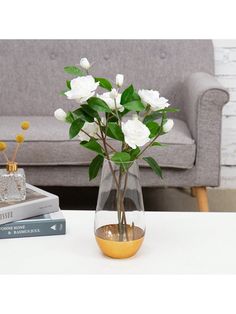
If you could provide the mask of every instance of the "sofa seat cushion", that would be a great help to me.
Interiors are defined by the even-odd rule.
[[[19,150],[17,160],[20,165],[25,166],[39,166],[72,165],[87,166],[95,154],[80,146],[78,139],[68,140],[69,125],[58,121],[54,117],[44,116],[31,116],[27,117],[17,116],[0,116],[0,141],[6,141],[8,144],[8,154],[11,155],[15,146],[14,138],[17,133],[21,133],[20,122],[24,120],[29,120],[31,125],[30,129],[26,131],[25,136],[26,139],[24,144]],[[192,168],[194,164],[196,151],[196,146],[184,121],[176,119],[174,127],[172,131],[160,137],[160,142],[168,145],[161,147],[153,147],[148,151],[147,155],[152,156],[156,159],[161,166],[186,169]],[[111,140],[112,145],[116,146],[119,142]],[[1,156],[0,162],[3,166],[4,162]],[[141,165],[146,166],[142,160]]]

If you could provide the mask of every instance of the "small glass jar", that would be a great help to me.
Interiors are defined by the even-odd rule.
[[[8,162],[6,166],[6,169],[0,169],[0,201],[24,201],[26,198],[26,182],[24,169],[20,168],[18,168],[18,166],[16,162]]]

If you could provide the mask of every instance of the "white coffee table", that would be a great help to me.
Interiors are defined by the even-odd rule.
[[[88,274],[188,274],[207,274],[236,273],[236,213],[200,213],[160,212],[146,212],[146,218],[147,230],[144,244],[136,256],[125,260],[114,260],[101,254],[96,244],[93,233],[94,211],[64,211],[67,222],[67,235],[57,236],[14,239],[0,240],[0,274],[7,274]]]

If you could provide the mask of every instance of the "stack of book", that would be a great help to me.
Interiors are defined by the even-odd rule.
[[[27,185],[27,189],[26,200],[21,202],[0,202],[0,239],[7,238],[13,238],[26,237],[41,236],[58,235],[65,234],[66,230],[66,221],[59,207],[59,199],[57,195],[52,194],[28,184]]]

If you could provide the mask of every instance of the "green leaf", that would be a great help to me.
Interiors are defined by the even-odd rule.
[[[116,154],[115,152],[111,159],[112,161],[116,163],[120,163],[127,162],[131,160],[131,158],[129,154],[130,153],[124,152],[117,152]]]
[[[95,178],[96,178],[96,175],[97,177],[99,171],[103,164],[104,158],[103,156],[99,155],[97,155],[92,161],[89,166],[89,179],[91,180]]]
[[[153,142],[151,146],[156,146],[163,147],[168,146],[159,142]]]
[[[70,139],[75,138],[73,137],[77,136],[84,124],[84,120],[83,122],[81,119],[77,119],[73,121],[70,127],[69,131],[69,135]]]
[[[118,118],[115,116],[108,113],[106,113],[106,120],[109,120],[110,122],[114,122],[118,123]]]
[[[77,76],[83,76],[85,75],[83,71],[77,67],[75,66],[66,66],[68,67],[64,67],[64,71],[69,74]]]
[[[111,112],[111,110],[106,103],[107,102],[105,102],[101,99],[97,97],[92,97],[88,99],[87,102],[92,109],[97,111],[100,112]]]
[[[122,141],[124,140],[124,136],[120,126],[115,122],[109,122],[108,125],[107,134],[108,136],[117,140]]]
[[[137,148],[133,149],[129,152],[131,157],[131,160],[135,160],[140,152],[140,148],[139,147],[135,147]]]
[[[70,80],[66,80],[66,86],[67,86],[70,91],[71,89],[71,81]]]
[[[137,100],[133,101],[132,101],[124,104],[123,106],[130,111],[141,111],[145,110],[145,108],[141,101]]]
[[[97,152],[98,154],[103,156],[104,155],[103,152],[102,148],[98,142],[94,139],[91,139],[91,140],[87,142],[88,141],[83,141],[79,144],[82,146],[90,150]]]
[[[107,80],[108,79],[102,78],[95,77],[95,81],[98,82],[99,82],[99,86],[109,91],[113,90],[112,89],[112,84]]]
[[[132,96],[132,100],[140,100],[141,102],[141,99],[137,92],[135,91],[134,91]]]
[[[160,128],[159,124],[153,121],[150,121],[146,123],[146,125],[150,131],[150,135],[149,138],[153,138],[157,135],[160,130]]]
[[[98,111],[93,110],[89,105],[85,104],[80,106],[82,107],[81,108],[84,114],[86,114],[93,118],[97,118],[95,119],[100,120],[100,117],[98,113],[96,112]]]
[[[90,123],[93,122],[94,122],[94,118],[89,115],[81,108],[78,108],[80,109],[75,109],[77,110],[73,111],[74,116],[75,115],[82,120]]]
[[[156,174],[160,177],[163,178],[162,175],[162,171],[160,167],[155,160],[151,157],[144,157],[143,160],[145,160]]]
[[[66,122],[71,123],[73,123],[74,119],[75,120],[72,112],[69,111],[68,113],[67,111]]]
[[[177,112],[178,112],[181,110],[177,108],[167,108],[169,107],[162,109],[156,111],[159,112],[174,112],[172,113]]]
[[[123,106],[126,102],[127,103],[133,100],[132,97],[134,93],[134,90],[133,85],[131,85],[126,89],[124,90],[121,96],[121,102],[120,102]]]
[[[153,121],[157,119],[162,117],[162,114],[160,112],[156,111],[152,113],[151,114],[146,116],[143,121],[144,124],[146,124],[150,121]]]
[[[111,160],[118,165],[119,165],[120,169],[122,172],[126,172],[130,167],[132,164],[132,162],[130,154],[126,152],[117,152],[112,156]]]
[[[121,96],[121,104],[123,105],[129,102],[134,101],[141,101],[141,99],[137,92],[135,90],[133,86],[134,85],[130,85],[127,89],[124,90]]]

